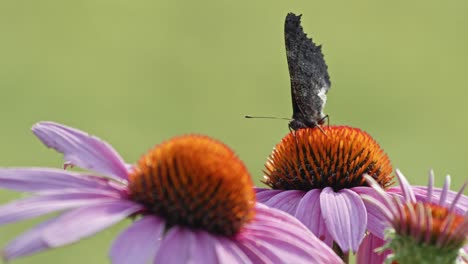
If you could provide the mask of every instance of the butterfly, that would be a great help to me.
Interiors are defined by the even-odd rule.
[[[326,63],[319,44],[318,47],[304,32],[301,23],[301,15],[298,16],[290,12],[286,17],[285,22],[285,36],[286,52],[291,84],[291,92],[293,111],[292,119],[289,123],[289,128],[295,131],[302,128],[313,128],[322,125],[328,116],[323,113],[323,109],[327,99],[326,95],[331,85]]]

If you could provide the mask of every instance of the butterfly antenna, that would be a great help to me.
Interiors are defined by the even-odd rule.
[[[326,115],[322,118],[320,119],[318,123],[324,123],[325,118],[327,121],[327,126],[330,126],[330,118],[328,114]]]
[[[316,128],[317,127],[325,136],[328,136],[324,130],[323,129],[321,125],[317,124]]]
[[[278,117],[262,116],[256,116],[246,115],[243,117],[248,118],[253,118],[268,119],[275,119],[286,120],[290,121],[291,120],[290,118]]]

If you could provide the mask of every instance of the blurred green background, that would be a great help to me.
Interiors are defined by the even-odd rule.
[[[370,133],[388,153],[395,168],[400,168],[413,183],[425,184],[428,170],[434,168],[439,186],[446,174],[452,175],[453,188],[457,188],[467,179],[468,83],[468,1],[461,1],[311,1],[176,1],[123,1],[95,0],[73,1],[46,0],[40,1],[0,1],[0,119],[2,124],[0,142],[0,166],[62,166],[61,156],[42,146],[30,131],[31,124],[41,120],[51,120],[64,123],[97,135],[111,143],[128,162],[133,162],[155,144],[176,135],[191,133],[208,134],[225,142],[233,148],[245,162],[255,178],[260,179],[264,162],[272,149],[288,131],[287,121],[243,119],[245,114],[291,117],[290,91],[284,44],[283,23],[287,11],[302,13],[304,30],[318,43],[322,43],[332,82],[325,111],[330,115],[332,124],[344,124],[360,128]],[[18,260],[12,263],[106,263],[108,249],[112,240],[129,222],[124,222],[91,238],[74,245]],[[22,231],[37,223],[38,219],[0,228],[0,247]],[[1,203],[23,195],[0,191]]]

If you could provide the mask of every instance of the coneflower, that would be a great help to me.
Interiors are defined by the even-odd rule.
[[[467,184],[466,182],[459,192],[454,195],[450,190],[450,176],[446,177],[444,187],[434,195],[433,181],[435,180],[431,171],[425,199],[415,195],[413,188],[401,173],[397,173],[400,182],[401,194],[390,196],[369,176],[367,180],[380,196],[379,198],[367,196],[362,197],[368,202],[375,205],[387,221],[389,227],[386,231],[385,238],[387,242],[379,251],[387,250],[386,263],[448,263],[461,262],[463,247],[466,246],[468,235],[468,221],[467,210],[468,197],[462,194]],[[358,263],[369,263],[368,259],[373,258],[373,248],[364,247],[359,254]]]
[[[162,263],[342,263],[339,258],[296,219],[278,210],[269,208],[256,202],[251,178],[244,165],[227,146],[206,136],[191,135],[176,137],[157,146],[142,157],[136,165],[128,165],[110,145],[99,139],[81,131],[52,122],[40,122],[33,127],[33,131],[45,145],[63,153],[67,165],[73,165],[89,171],[80,173],[48,168],[0,168],[0,188],[33,193],[33,196],[0,207],[0,224],[2,225],[58,211],[62,213],[19,236],[3,249],[3,257],[8,260],[72,243],[96,233],[128,217],[136,219],[114,242],[110,251],[111,262],[115,264]]]
[[[363,175],[368,174],[383,188],[387,188],[393,181],[392,169],[389,158],[371,136],[359,129],[346,126],[326,126],[321,129],[315,128],[304,128],[290,133],[275,147],[266,164],[264,183],[272,189],[258,188],[257,193],[257,200],[269,206],[285,211],[301,220],[311,231],[345,258],[350,250],[356,252],[367,230],[380,230],[380,217],[367,209],[365,204],[361,198],[362,193],[372,195],[373,191],[368,185]]]

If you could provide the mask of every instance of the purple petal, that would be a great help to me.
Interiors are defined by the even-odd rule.
[[[464,191],[468,185],[468,181],[466,181],[462,186],[458,193],[455,197],[451,203],[450,210],[452,211],[456,211],[457,209],[456,207],[460,200],[464,199],[468,199],[468,197],[464,195],[463,196]]]
[[[264,203],[266,205],[283,211],[288,213],[292,215],[294,215],[296,211],[296,209],[301,199],[305,194],[305,192],[301,191],[293,190],[289,190],[287,191],[283,191],[280,193],[276,195]]]
[[[350,190],[344,189],[338,192],[334,192],[330,187],[327,187],[321,191],[320,202],[324,219],[330,233],[336,242],[344,252],[348,252],[351,248],[355,253],[364,236],[367,225],[367,216],[366,209],[362,200],[359,195]]]
[[[368,221],[367,224],[367,229],[372,233],[380,238],[384,238],[384,233],[385,229],[389,226],[389,222],[393,219],[393,215],[388,207],[385,206],[387,199],[383,199],[381,195],[376,192],[371,188],[367,187],[355,187],[355,188],[350,189],[360,195],[363,201],[366,208]],[[392,203],[392,207],[396,213],[396,208]]]
[[[462,195],[458,201],[453,209],[458,213],[460,214],[464,214],[468,209],[468,196],[464,195]],[[426,194],[427,187],[425,186],[414,186],[413,189],[416,195],[416,199],[419,201],[424,201],[427,199]],[[446,202],[452,204],[459,192],[449,191],[446,194]],[[432,193],[433,193],[432,197],[432,201],[436,201],[440,199],[442,191],[442,189],[440,188],[433,188]]]
[[[175,226],[170,228],[165,237],[161,243],[160,247],[155,259],[154,263],[165,263],[169,264],[186,263],[201,263],[244,263],[236,260],[235,256],[231,256],[230,248],[224,248],[219,240],[223,240],[223,238],[208,234],[203,234],[204,231],[195,231],[188,228]],[[219,257],[224,260],[229,259],[228,262],[220,261]],[[202,256],[202,252],[208,253]],[[246,260],[245,255],[243,260]],[[237,251],[241,253],[243,253],[239,250]]]
[[[94,136],[92,136],[82,131],[53,122],[40,122],[33,126],[32,130],[35,135],[47,146],[54,149],[59,152],[64,154],[65,161],[85,169],[101,173],[107,176],[119,179],[127,180],[127,170],[126,165],[120,156],[109,144]]]
[[[116,201],[116,198],[111,198],[101,194],[92,194],[74,193],[70,194],[55,194],[40,196],[36,196],[12,202],[0,207],[0,225],[2,225],[27,219],[50,213],[56,211],[102,203],[112,201]]]
[[[263,263],[285,263],[286,259],[288,263],[341,263],[337,258],[333,262],[327,257],[322,257],[323,252],[317,250],[311,251],[307,251],[311,247],[308,245],[299,246],[299,244],[291,243],[291,241],[285,241],[283,237],[274,237],[264,235],[266,236],[258,236],[244,239],[249,243],[247,245],[244,241],[243,245],[258,248],[268,260]],[[257,261],[252,263],[258,263]]]
[[[429,175],[427,191],[426,202],[428,203],[432,203],[432,196],[434,184],[434,178],[435,180],[434,171],[432,170],[430,170]]]
[[[401,171],[397,169],[396,172],[397,177],[400,183],[400,187],[402,191],[402,193],[406,201],[416,202],[415,194],[414,193],[410,184],[407,180],[405,176],[401,173]]]
[[[114,241],[110,251],[110,259],[113,264],[123,264],[144,263],[148,263],[153,260],[159,248],[160,243],[164,231],[165,225],[164,221],[158,217],[150,216],[146,216],[131,224],[131,226],[121,233],[115,241]]]
[[[306,193],[300,201],[294,216],[298,219],[318,237],[328,245],[331,246],[333,241],[331,236],[327,229],[325,222],[322,216],[322,212],[320,206],[320,194],[321,190],[315,189]]]
[[[440,193],[439,205],[445,207],[446,207],[447,198],[448,192],[450,189],[451,180],[449,176],[446,176],[442,190],[441,195]]]
[[[155,264],[160,263],[174,264],[179,263],[188,263],[192,249],[195,239],[194,235],[189,230],[175,226],[174,226],[167,232],[164,238],[160,243],[159,251],[157,253],[154,262]]]
[[[46,243],[52,247],[56,247],[75,242],[81,239],[92,235],[118,222],[132,214],[142,209],[142,206],[133,202],[123,200],[118,201],[108,202],[77,209],[60,215],[54,223],[48,226],[43,233],[43,238]]]
[[[369,175],[365,174],[364,176],[367,182],[370,186],[371,187],[355,187],[351,189],[356,192],[362,194],[367,194],[370,196],[374,197],[380,201],[386,206],[393,212],[396,212],[396,209],[391,199],[391,198],[385,190],[371,177]],[[398,189],[400,194],[402,189]]]
[[[375,250],[381,247],[385,244],[385,241],[370,234],[370,235],[366,236],[362,242],[357,253],[356,262],[358,264],[379,263],[383,263],[389,254],[391,254],[391,250],[387,250],[382,253],[376,253]]]
[[[248,257],[246,253],[235,243],[234,243],[229,239],[220,237],[218,238],[219,242],[215,244],[215,248],[216,254],[219,260],[219,261],[215,262],[211,262],[213,264],[218,263],[230,263],[234,264],[253,263]],[[210,263],[210,262],[206,262],[200,261],[200,264],[206,263]]]
[[[379,206],[379,204],[373,203],[370,201],[366,199],[364,199],[364,203],[367,211],[368,222],[367,223],[367,229],[373,234],[381,238],[384,238],[384,233],[385,229],[389,227],[389,218],[387,218],[391,216],[386,215],[385,211],[385,207]]]
[[[18,257],[30,255],[50,248],[42,239],[42,231],[57,219],[55,218],[40,224],[28,231],[17,237],[6,246],[3,250],[3,256],[6,261],[11,260]]]
[[[266,202],[273,197],[278,194],[282,192],[282,190],[274,190],[263,188],[255,188],[256,194],[256,200],[261,203],[265,203]]]
[[[58,169],[40,168],[9,168],[5,169],[0,169],[0,187],[17,191],[32,192],[63,191],[67,189],[93,189],[108,190],[112,192],[116,192],[117,188],[104,178],[84,175],[77,173],[70,172]]]
[[[197,247],[194,251],[192,256],[193,260],[207,260],[215,262],[223,263],[217,255],[216,252],[216,246],[220,241],[221,237],[215,236],[207,232],[201,231],[194,231],[196,242],[196,247]]]
[[[281,263],[282,260],[273,252],[269,251],[271,250],[266,250],[257,243],[257,240],[247,237],[242,239],[241,243],[238,244],[239,246],[247,256],[251,263]]]
[[[249,250],[249,256],[256,252],[257,258],[267,258],[269,263],[277,263],[276,259],[281,259],[283,263],[286,258],[291,263],[330,263],[342,263],[336,254],[326,245],[315,236],[303,225],[296,219],[290,215],[276,209],[266,207],[262,207],[259,203],[256,207],[257,212],[254,221],[245,226],[243,233],[239,238],[239,243]]]

